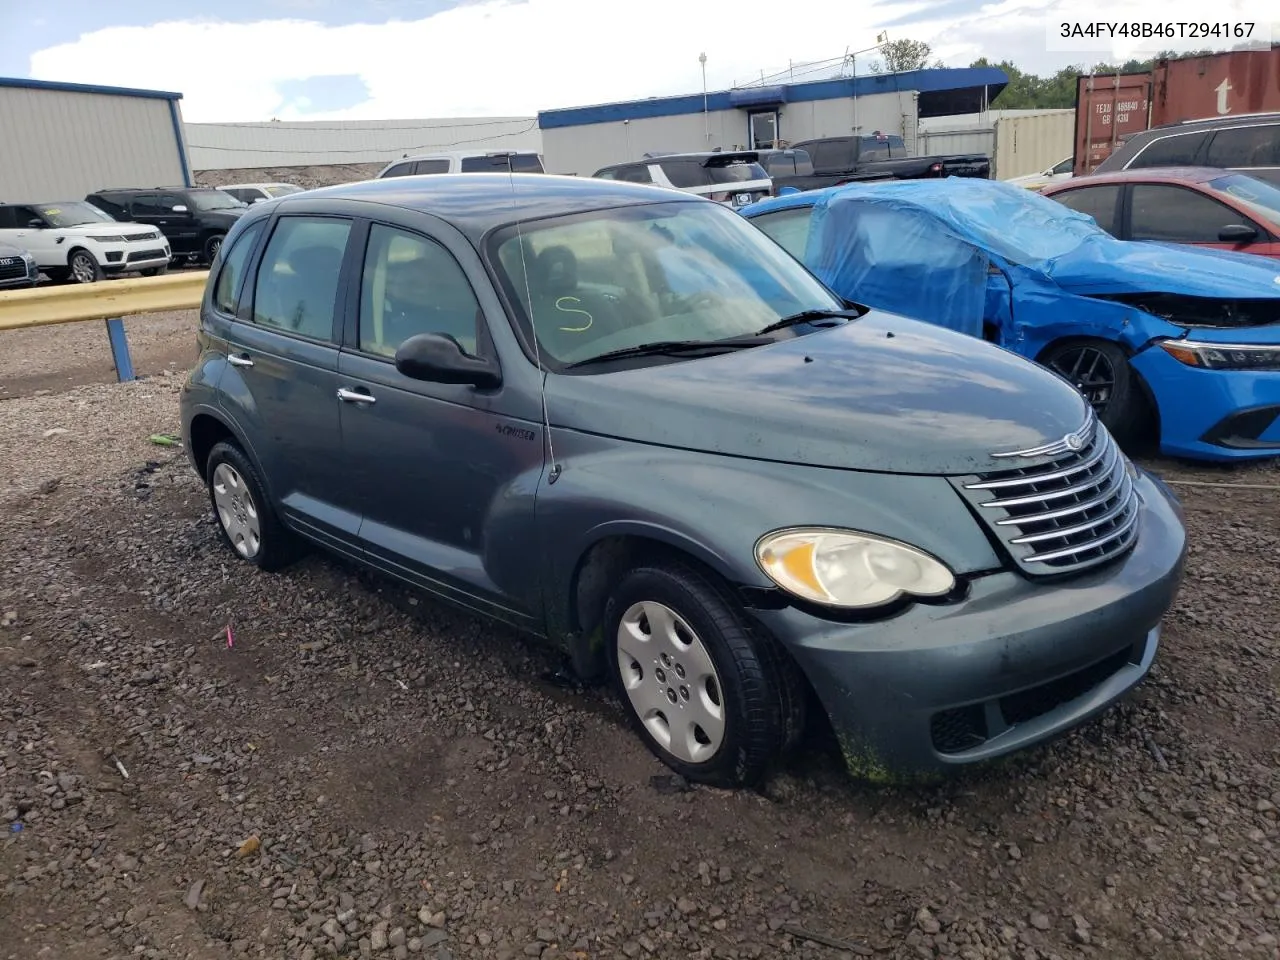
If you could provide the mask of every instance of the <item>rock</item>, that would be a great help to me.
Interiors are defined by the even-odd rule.
[[[421,949],[426,949],[444,942],[448,939],[448,934],[444,931],[440,929],[433,929],[426,932],[420,940]],[[439,916],[443,917],[443,913]]]
[[[188,890],[184,900],[185,905],[192,910],[197,910],[200,904],[205,884],[205,880],[201,879],[194,882]]]
[[[336,918],[328,918],[321,926],[322,932],[331,939],[335,939],[343,932]]]
[[[387,949],[389,942],[386,923],[384,922],[375,926],[370,933],[370,946],[373,951],[381,951]]]
[[[1263,813],[1274,811],[1276,809],[1276,805],[1271,801],[1264,798],[1257,801],[1254,808],[1256,812]]]
[[[392,948],[406,945],[406,934],[404,929],[400,927],[396,927],[389,932],[388,937],[388,943]]]
[[[686,897],[682,897],[677,900],[676,907],[681,914],[687,916],[695,913],[698,909],[697,903]]]
[[[1044,931],[1049,929],[1051,925],[1050,919],[1046,914],[1039,912],[1031,912],[1029,920],[1031,926],[1038,930]]]
[[[426,926],[439,929],[444,927],[446,922],[446,916],[444,911],[439,911],[429,914],[424,922]]]
[[[940,932],[941,928],[941,924],[928,908],[922,906],[917,912],[915,919],[916,924],[923,932],[931,935]]]
[[[46,439],[67,434],[69,432],[66,428],[56,427],[48,429],[43,432],[43,438]]]

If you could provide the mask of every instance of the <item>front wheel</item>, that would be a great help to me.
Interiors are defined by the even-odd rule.
[[[761,782],[794,742],[803,726],[803,693],[797,670],[772,639],[752,631],[727,593],[703,574],[681,563],[641,566],[625,576],[606,603],[605,628],[612,641],[611,672],[629,718],[646,745],[662,762],[690,780],[720,787],[752,786]]]
[[[77,250],[69,257],[66,277],[74,283],[92,283],[102,280],[104,276],[102,269],[92,254],[85,250]]]
[[[254,465],[236,444],[224,441],[214,445],[206,464],[206,480],[214,513],[224,542],[243,560],[267,571],[280,569],[295,559],[297,551],[295,538],[280,522],[265,492],[264,486]]]
[[[1079,340],[1052,346],[1041,358],[1041,363],[1063,376],[1078,390],[1094,410],[1100,420],[1121,443],[1133,443],[1145,438],[1151,424],[1151,409],[1137,375],[1130,366],[1127,354],[1116,344],[1101,340]]]

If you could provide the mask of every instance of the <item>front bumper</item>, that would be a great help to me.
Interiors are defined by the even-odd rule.
[[[156,239],[125,244],[110,244],[102,245],[102,250],[94,251],[105,274],[115,274],[140,271],[168,266],[171,260],[171,249],[167,240],[161,235]]]
[[[752,611],[759,621],[787,646],[809,679],[830,718],[851,773],[870,779],[892,779],[936,772],[1004,755],[1056,737],[1108,707],[1144,679],[1157,653],[1160,619],[1171,605],[1181,581],[1186,545],[1177,505],[1145,474],[1137,483],[1142,502],[1139,539],[1129,555],[1102,570],[1059,583],[1034,582],[1012,571],[976,578],[965,601],[945,606],[916,605],[893,619],[864,625],[835,624],[793,609]]]
[[[1161,348],[1154,345],[1132,357],[1131,364],[1142,374],[1155,400],[1160,416],[1160,450],[1166,455],[1213,461],[1248,460],[1280,456],[1280,371],[1208,370],[1193,368],[1177,361]]]

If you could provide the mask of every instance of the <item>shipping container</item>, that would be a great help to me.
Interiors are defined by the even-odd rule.
[[[1154,83],[1150,123],[1156,126],[1188,120],[1264,112],[1280,111],[1280,44],[1264,51],[1236,51],[1210,56],[1159,62],[1153,71]]]
[[[1000,117],[995,123],[992,177],[1003,180],[1042,172],[1073,155],[1073,134],[1074,112],[1067,109]]]
[[[1079,176],[1092,172],[1126,137],[1146,129],[1150,123],[1152,76],[1147,73],[1077,77],[1077,88],[1074,145],[1074,175]]]
[[[1269,50],[1243,50],[1190,58],[1159,61],[1150,73],[1082,76],[1077,81],[1075,132],[1075,175],[1091,172],[1126,138],[1149,127],[1197,119],[1275,111],[1280,111],[1280,45],[1273,44]]]

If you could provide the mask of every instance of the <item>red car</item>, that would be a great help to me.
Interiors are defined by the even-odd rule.
[[[1077,211],[1092,215],[1100,227],[1119,239],[1174,242],[1280,258],[1280,187],[1238,172],[1204,166],[1137,169],[1079,177],[1046,186],[1041,192]]]

